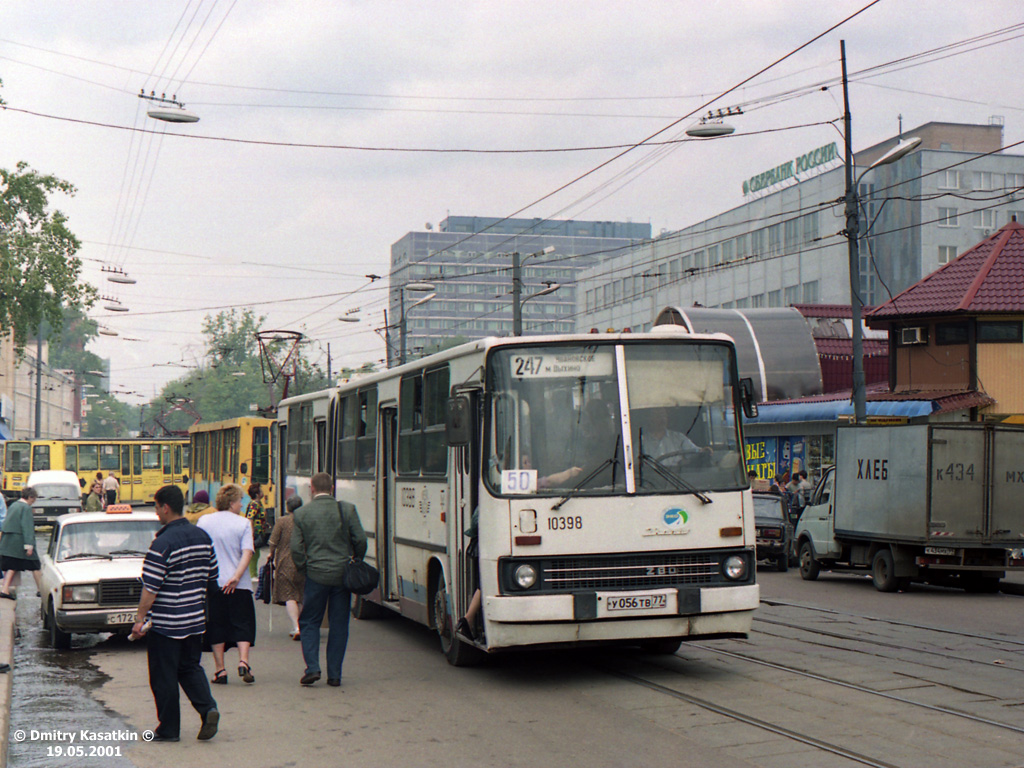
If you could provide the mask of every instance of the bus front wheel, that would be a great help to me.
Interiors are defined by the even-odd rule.
[[[434,626],[439,636],[442,651],[450,663],[455,666],[471,666],[479,663],[483,654],[475,647],[463,641],[455,634],[454,627],[456,620],[451,614],[448,608],[449,604],[445,580],[442,574],[439,578],[433,601]]]

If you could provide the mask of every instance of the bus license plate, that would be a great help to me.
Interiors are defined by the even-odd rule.
[[[649,595],[637,595],[617,597],[606,597],[606,607],[608,611],[629,610],[651,610],[664,609],[667,605],[667,596],[663,594],[653,594]]]
[[[108,615],[107,621],[108,625],[133,624],[135,623],[136,613],[132,612],[117,613]]]

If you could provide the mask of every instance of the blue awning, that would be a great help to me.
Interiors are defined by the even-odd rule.
[[[748,424],[795,423],[808,422],[836,422],[841,418],[852,417],[854,411],[853,404],[845,399],[833,401],[817,401],[800,403],[758,404],[759,414],[757,418],[743,420]],[[867,401],[866,406],[866,416],[871,417],[883,416],[912,418],[928,416],[938,408],[933,400],[887,400],[885,401]]]
[[[14,439],[14,435],[11,429],[3,419],[0,419],[0,440],[10,440]]]

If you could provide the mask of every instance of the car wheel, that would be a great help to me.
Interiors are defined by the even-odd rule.
[[[820,565],[815,559],[810,541],[806,540],[801,543],[799,550],[799,562],[800,574],[802,579],[811,581],[816,580],[820,572]]]
[[[51,603],[48,613],[47,621],[49,630],[49,642],[51,647],[55,649],[64,650],[71,648],[71,634],[60,630],[55,619],[55,613]]]

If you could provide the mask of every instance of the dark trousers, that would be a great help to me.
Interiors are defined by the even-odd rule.
[[[108,505],[117,504],[117,490],[105,490],[106,504]]]
[[[183,639],[174,639],[151,630],[146,636],[150,686],[155,700],[159,724],[156,732],[161,736],[176,737],[180,735],[180,714],[179,685],[201,717],[216,707],[205,672],[200,663],[202,652],[202,635],[193,635]]]
[[[329,624],[326,661],[328,679],[341,679],[342,666],[347,644],[351,603],[351,593],[339,586],[331,586],[319,584],[306,576],[302,609],[299,620],[301,646],[307,673],[319,673],[320,630],[326,610]]]

